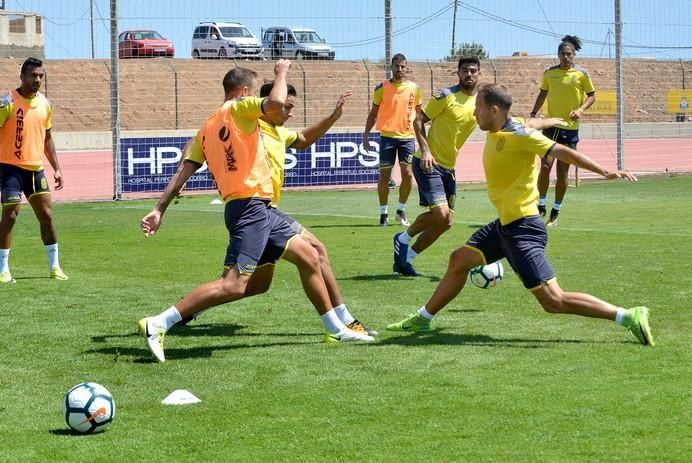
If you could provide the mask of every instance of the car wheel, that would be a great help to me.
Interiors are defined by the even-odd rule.
[[[302,60],[304,57],[302,52],[301,51],[297,51],[295,57],[296,60]]]
[[[200,54],[198,50],[194,49],[196,50],[193,50],[192,55],[193,59],[198,59],[200,58]]]
[[[218,55],[220,59],[225,59],[227,56],[227,52],[225,48],[221,48],[219,51]]]

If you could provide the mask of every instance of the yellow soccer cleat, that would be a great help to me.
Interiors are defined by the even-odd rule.
[[[52,269],[50,273],[50,278],[56,280],[65,281],[69,279],[69,277],[64,273],[60,267],[55,267],[57,268]]]

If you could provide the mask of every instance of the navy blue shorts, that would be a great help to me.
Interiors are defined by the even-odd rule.
[[[419,202],[421,206],[430,208],[442,204],[447,203],[450,210],[454,210],[456,195],[456,182],[454,169],[447,169],[435,164],[431,172],[425,172],[421,167],[419,158],[414,157],[412,166],[414,177],[418,186],[419,196]]]
[[[380,169],[393,167],[397,158],[398,158],[400,164],[410,165],[415,151],[415,142],[413,138],[404,139],[398,138],[393,138],[381,136],[380,138],[379,159],[379,165]]]
[[[21,196],[23,192],[27,199],[36,194],[45,194],[50,192],[49,186],[43,170],[35,171],[24,169],[20,167],[9,164],[0,164],[0,189],[2,200],[2,204],[17,204],[21,202]]]
[[[291,239],[302,234],[305,228],[289,215],[282,212],[275,208],[270,208],[270,216],[271,232],[266,246],[258,262],[258,266],[269,264],[274,264],[282,257],[286,250]]]
[[[503,226],[498,219],[477,230],[467,241],[466,246],[481,251],[486,263],[494,262],[504,257],[519,276],[527,289],[537,289],[542,283],[546,283],[555,278],[555,274],[546,257],[545,250],[548,240],[548,234],[545,225],[539,216],[530,216],[515,221]]]
[[[268,242],[271,231],[271,225],[268,201],[253,198],[249,199],[241,199],[229,201],[225,206],[225,223],[229,233],[229,242],[224,263],[227,268],[237,266],[240,274],[251,275],[255,270],[259,260]]]
[[[296,220],[291,216],[281,211],[276,208],[272,208],[272,212],[276,215],[284,219],[292,230],[298,235],[300,235],[305,231],[305,227]]]
[[[576,149],[577,144],[579,141],[578,130],[569,130],[553,127],[552,128],[544,129],[542,133],[548,138],[562,145],[567,146],[573,149]]]

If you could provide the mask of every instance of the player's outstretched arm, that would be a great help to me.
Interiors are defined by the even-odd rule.
[[[147,237],[155,234],[160,226],[163,215],[168,206],[178,193],[182,187],[187,181],[199,168],[200,164],[186,159],[181,165],[176,173],[170,180],[157,204],[154,209],[141,219],[141,227],[143,232]]]
[[[352,93],[350,90],[341,94],[338,100],[335,108],[331,115],[325,118],[313,125],[300,132],[296,141],[292,146],[293,148],[300,149],[304,149],[310,146],[323,136],[343,114],[343,107]]]
[[[566,127],[570,125],[561,118],[543,118],[531,117],[526,119],[526,125],[531,128],[539,130],[542,130],[554,127]]]
[[[550,151],[549,154],[562,161],[585,169],[600,175],[607,179],[615,179],[622,178],[631,181],[637,181],[636,176],[626,171],[608,171],[595,161],[586,155],[563,145],[556,143]]]

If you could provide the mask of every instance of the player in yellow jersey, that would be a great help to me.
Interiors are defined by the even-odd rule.
[[[548,105],[548,116],[562,118],[569,124],[565,127],[547,129],[543,132],[547,137],[575,150],[579,139],[578,134],[579,124],[584,112],[595,102],[595,90],[588,72],[584,69],[574,64],[574,59],[577,51],[581,50],[581,42],[578,37],[566,35],[558,47],[559,65],[550,67],[545,70],[539,93],[530,116],[534,118],[547,98]],[[556,171],[555,198],[547,224],[555,227],[558,223],[558,217],[568,185],[569,164],[558,159]],[[542,161],[538,179],[539,199],[538,207],[541,216],[546,215],[546,198],[549,185],[550,172],[555,160],[552,156],[547,156]]]
[[[411,189],[413,176],[411,168],[412,157],[415,150],[415,135],[413,124],[422,104],[421,89],[406,77],[407,61],[403,54],[395,54],[391,61],[392,78],[377,85],[374,92],[372,107],[368,115],[363,136],[363,148],[369,152],[369,134],[375,124],[380,132],[380,143],[379,147],[380,169],[378,184],[378,195],[380,207],[380,226],[388,226],[388,200],[392,169],[398,158],[401,175],[401,183],[399,187],[399,201],[396,211],[395,219],[403,226],[410,226],[405,214],[405,208]]]
[[[52,201],[49,186],[43,170],[43,155],[48,160],[54,171],[55,190],[63,188],[63,179],[52,135],[52,117],[53,109],[50,102],[39,90],[45,74],[42,61],[35,58],[28,58],[22,65],[20,73],[21,86],[0,98],[0,188],[2,199],[2,217],[0,221],[0,283],[14,283],[8,263],[12,237],[12,231],[20,211],[22,193],[26,197],[34,212],[39,223],[41,237],[48,257],[50,279],[67,280],[68,278],[61,269],[59,263],[57,237],[52,215]]]
[[[542,158],[548,155],[611,179],[621,178],[636,182],[634,175],[624,171],[610,172],[585,155],[553,141],[508,115],[513,100],[508,90],[502,85],[490,84],[482,87],[477,96],[475,115],[479,128],[488,132],[483,154],[483,161],[489,198],[497,210],[499,218],[476,231],[465,245],[452,253],[446,273],[429,300],[418,312],[397,323],[387,326],[392,331],[431,332],[431,320],[462,291],[465,285],[469,270],[474,267],[506,258],[526,288],[530,290],[544,310],[551,313],[570,314],[611,320],[628,328],[642,344],[653,346],[654,342],[648,322],[648,310],[645,306],[628,309],[615,306],[588,294],[564,291],[559,285],[545,254],[548,237],[546,226],[539,217],[537,205],[538,193],[535,178],[537,155]]]
[[[327,331],[324,341],[374,341],[373,337],[349,329],[340,320],[331,306],[328,293],[321,274],[317,251],[305,241],[299,238],[284,220],[271,213],[270,203],[274,195],[271,169],[260,133],[258,122],[260,116],[283,110],[286,98],[286,77],[291,61],[279,59],[274,68],[276,86],[267,98],[248,97],[227,101],[211,116],[192,142],[185,162],[170,181],[155,208],[142,219],[141,226],[146,236],[151,236],[159,229],[163,213],[184,183],[206,161],[210,171],[225,202],[225,221],[230,237],[221,277],[194,289],[174,305],[156,316],[143,318],[139,323],[141,333],[146,338],[148,347],[159,362],[165,362],[163,339],[169,328],[183,320],[211,307],[243,298],[254,283],[253,278],[261,258],[266,253],[277,254],[296,265],[306,294],[320,315]],[[235,87],[241,87],[244,95],[254,94],[257,86],[256,72],[242,68],[233,68],[223,80],[227,98]]]
[[[418,275],[412,265],[412,260],[420,253],[435,242],[438,238],[452,227],[456,193],[455,165],[459,150],[476,127],[476,122],[473,113],[475,106],[475,91],[480,75],[480,60],[476,57],[467,56],[459,58],[457,75],[459,80],[457,85],[439,90],[419,113],[414,122],[414,127],[419,146],[413,158],[413,172],[419,191],[420,205],[430,209],[426,212],[419,215],[407,230],[394,236],[394,257],[393,272],[409,276]],[[426,132],[425,124],[431,121],[430,129]],[[415,235],[419,235],[414,243],[409,244]]]
[[[273,172],[275,197],[272,203],[274,207],[273,212],[284,219],[298,235],[316,249],[319,255],[321,272],[327,288],[332,306],[340,320],[349,328],[373,336],[377,335],[376,331],[364,325],[349,312],[342,296],[331,265],[326,247],[317,237],[292,217],[277,208],[284,179],[285,151],[289,148],[301,150],[308,148],[323,136],[343,114],[343,107],[351,93],[350,91],[341,94],[332,113],[325,118],[298,133],[283,126],[293,115],[293,110],[296,104],[298,95],[294,85],[288,84],[287,98],[283,111],[264,115],[260,119],[260,125]],[[264,293],[268,290],[274,275],[274,264],[280,256],[265,255],[259,262],[265,266],[259,267],[256,273],[257,285],[252,288]],[[274,82],[264,83],[260,90],[260,97],[268,96],[274,86]]]

